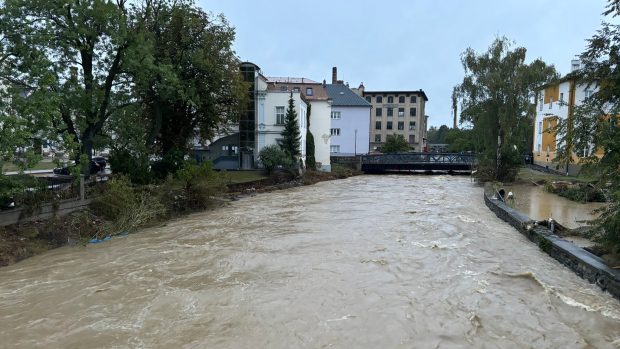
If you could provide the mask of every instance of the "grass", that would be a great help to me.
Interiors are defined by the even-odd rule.
[[[54,162],[39,162],[33,167],[27,170],[49,170],[58,167]],[[19,167],[12,163],[4,163],[4,164],[2,168],[2,173],[19,171]]]
[[[236,184],[250,182],[268,178],[261,169],[257,171],[222,171],[221,174],[225,179],[226,183],[231,184]]]
[[[517,176],[517,181],[531,182],[548,181],[559,181],[582,182],[590,182],[594,180],[594,178],[589,176],[584,175],[572,176],[566,176],[554,174],[547,173],[534,170],[526,167],[521,167]]]

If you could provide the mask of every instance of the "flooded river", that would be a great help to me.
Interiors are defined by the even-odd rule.
[[[586,225],[585,221],[593,219],[597,217],[593,211],[604,206],[604,203],[581,203],[573,201],[545,191],[543,187],[526,184],[505,187],[507,191],[512,191],[515,195],[515,200],[512,206],[529,217],[536,220],[546,220],[551,218],[568,228],[574,229]]]
[[[620,303],[546,255],[483,206],[482,189],[471,184],[467,178],[446,176],[362,176],[241,199],[223,208],[186,217],[148,231],[96,245],[59,249],[0,270],[0,347],[7,348],[614,348],[620,347]]]

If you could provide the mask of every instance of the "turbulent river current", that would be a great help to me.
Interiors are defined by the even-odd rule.
[[[243,198],[218,209],[185,217],[162,226],[87,247],[65,247],[0,269],[0,347],[5,348],[620,348],[620,302],[541,252],[539,248],[493,214],[483,203],[482,189],[462,176],[362,176]]]

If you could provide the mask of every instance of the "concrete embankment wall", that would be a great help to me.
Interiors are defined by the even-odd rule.
[[[510,224],[521,233],[540,247],[545,252],[566,266],[573,270],[576,274],[592,283],[596,284],[601,288],[620,300],[620,271],[608,267],[600,258],[552,233],[548,228],[541,226],[535,225],[533,220],[517,211],[509,207],[502,202],[491,197],[486,192],[484,195],[485,204],[500,218]]]
[[[0,226],[5,226],[35,220],[43,220],[52,218],[54,216],[62,216],[75,211],[86,209],[92,200],[88,199],[82,200],[76,199],[67,200],[61,201],[55,204],[50,203],[46,204],[43,204],[33,212],[29,212],[24,209],[20,208],[12,210],[2,211],[0,213]]]

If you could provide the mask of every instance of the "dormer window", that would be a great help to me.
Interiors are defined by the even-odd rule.
[[[313,96],[313,88],[309,87],[307,88],[306,89],[306,95],[309,96]]]

